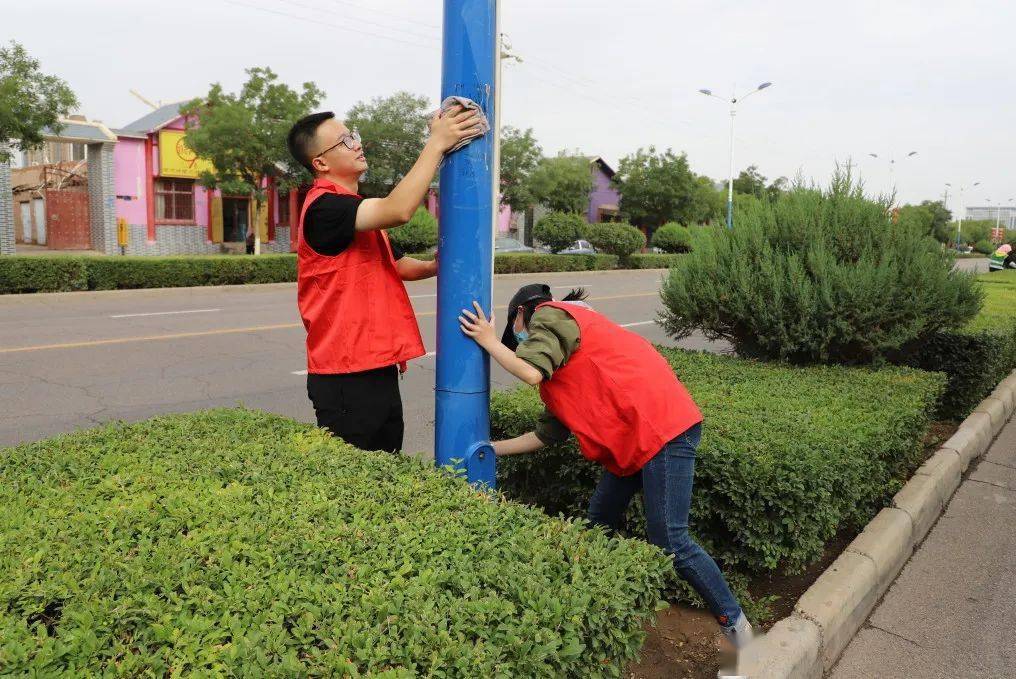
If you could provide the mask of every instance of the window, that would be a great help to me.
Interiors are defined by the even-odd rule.
[[[194,222],[194,180],[180,179],[162,179],[155,182],[155,190],[156,206],[155,215],[157,220]]]

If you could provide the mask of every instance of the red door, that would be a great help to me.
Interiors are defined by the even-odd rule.
[[[48,236],[48,245],[49,249],[64,250],[90,249],[89,198],[86,191],[63,189],[64,190],[47,189],[45,193],[46,199],[46,217]]]

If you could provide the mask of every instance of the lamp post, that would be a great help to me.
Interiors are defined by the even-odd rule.
[[[737,106],[742,101],[748,97],[771,86],[772,82],[763,82],[754,89],[741,97],[737,97],[734,93],[729,100],[714,94],[710,89],[700,89],[699,92],[707,96],[713,97],[730,104],[730,150],[727,207],[727,228],[732,230],[733,224],[733,190],[732,185],[733,181],[734,161],[734,124]]]
[[[962,210],[966,207],[963,202],[963,196],[966,186],[962,185],[958,186],[960,197],[958,207],[958,224],[956,242],[956,247],[958,250],[961,246],[961,236],[963,216]],[[970,186],[972,188],[980,185],[980,182],[975,182]],[[946,183],[945,186],[952,187],[952,183]]]
[[[895,193],[896,185],[895,187],[894,170],[897,160],[890,155],[888,156],[889,178],[889,188],[891,193]],[[905,155],[904,159],[918,155],[918,151],[912,151]],[[869,153],[868,155],[876,159],[884,159],[875,153]]]

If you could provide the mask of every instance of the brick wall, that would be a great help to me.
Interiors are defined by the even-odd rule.
[[[88,157],[88,183],[91,243],[94,250],[108,254],[118,254],[117,233],[115,206],[113,151],[114,143],[89,144]]]
[[[11,180],[11,169],[9,164],[0,162],[0,255],[13,255],[15,251],[14,224],[14,210]]]
[[[222,244],[210,242],[206,228],[196,226],[156,225],[156,240],[152,242],[147,241],[147,229],[145,225],[130,224],[129,229],[129,244],[125,251],[127,255],[165,256],[186,255],[204,255],[223,254]],[[276,227],[276,241],[262,243],[262,253],[289,253],[289,227]]]

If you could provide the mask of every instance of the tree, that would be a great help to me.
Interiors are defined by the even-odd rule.
[[[737,177],[733,180],[733,189],[735,193],[751,195],[761,198],[767,193],[766,183],[767,179],[761,175],[756,165],[751,165],[746,169],[741,171]]]
[[[536,201],[554,211],[580,214],[586,212],[589,202],[589,195],[593,187],[592,173],[588,159],[581,156],[562,155],[552,158],[543,158],[532,172],[529,183],[532,196]]]
[[[255,205],[255,224],[260,223],[261,211],[266,200],[266,183],[269,178],[277,180],[284,190],[306,181],[310,177],[288,154],[286,142],[288,131],[296,120],[312,111],[320,102],[324,93],[311,82],[303,83],[300,93],[278,81],[278,76],[268,68],[252,68],[247,70],[248,80],[237,94],[226,93],[219,83],[213,84],[206,98],[192,101],[180,109],[187,118],[186,143],[194,153],[212,163],[214,169],[202,173],[198,181],[205,187],[236,195],[250,196]],[[256,229],[255,249],[259,251],[260,239]]]
[[[556,253],[567,248],[577,240],[585,237],[589,226],[583,217],[573,212],[551,212],[542,218],[534,227],[534,235],[537,240],[550,249],[552,253]]]
[[[9,48],[0,47],[0,163],[9,163],[13,157],[13,152],[7,142],[13,142],[13,148],[22,152],[40,147],[43,142],[43,131],[46,127],[57,133],[62,127],[58,121],[78,105],[77,98],[66,83],[58,77],[44,74],[39,70],[39,62],[29,56],[23,46],[13,40]]]
[[[724,218],[726,207],[726,193],[721,189],[717,189],[714,183],[710,178],[703,176],[698,176],[695,181],[696,182],[691,204],[688,209],[686,216],[690,219],[690,223],[709,223],[715,220]]]
[[[952,243],[956,237],[955,227],[950,228],[951,212],[945,208],[941,201],[926,201],[916,205],[905,205],[899,208],[898,223],[912,228],[925,235],[931,236],[944,243]]]
[[[614,181],[621,195],[620,211],[632,223],[654,228],[671,221],[690,224],[709,220],[715,210],[715,198],[709,195],[717,193],[708,179],[698,177],[691,171],[685,153],[678,155],[668,148],[666,152],[658,152],[652,145],[647,150],[640,148],[636,153],[621,160]]]
[[[388,234],[392,242],[396,243],[406,254],[421,253],[427,253],[429,249],[437,245],[438,239],[438,223],[434,216],[424,207],[418,207],[409,222],[398,227],[388,230]]]
[[[513,127],[507,126],[502,129],[500,153],[500,170],[501,202],[517,212],[523,211],[535,202],[531,191],[530,176],[539,164],[542,157],[542,151],[536,141],[531,128],[523,131]]]
[[[362,138],[368,169],[359,186],[361,195],[372,197],[385,197],[410,170],[422,151],[425,143],[429,120],[429,99],[424,96],[401,91],[387,97],[378,97],[368,102],[358,102],[347,113],[345,123],[349,129],[358,131]]]

